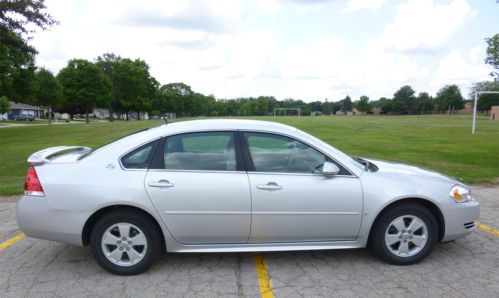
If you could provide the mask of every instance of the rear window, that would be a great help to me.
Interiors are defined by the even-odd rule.
[[[128,137],[148,130],[150,129],[148,128],[144,129],[142,129],[126,135],[112,141],[106,143],[80,156],[78,159],[79,160],[83,159],[91,155],[97,151],[113,143]]]
[[[157,145],[158,141],[157,140],[140,147],[127,154],[121,158],[121,163],[125,169],[148,169],[152,159],[155,149]]]

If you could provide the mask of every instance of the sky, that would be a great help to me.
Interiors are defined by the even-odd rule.
[[[38,50],[37,64],[57,73],[71,58],[81,58],[93,61],[100,55],[111,52],[128,58],[145,60],[150,66],[150,72],[161,84],[183,82],[191,86],[194,91],[220,98],[233,98],[266,95],[279,99],[292,98],[307,101],[323,100],[336,101],[348,95],[355,100],[365,94],[373,101],[385,96],[389,98],[403,85],[411,85],[417,93],[428,92],[434,96],[445,84],[457,84],[466,98],[473,82],[489,80],[492,68],[484,63],[486,44],[484,39],[499,32],[499,4],[494,0],[295,0],[165,0],[161,1],[111,0],[46,0],[47,11],[61,24],[35,34],[32,43]]]

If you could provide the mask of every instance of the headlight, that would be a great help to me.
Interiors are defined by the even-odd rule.
[[[466,188],[462,186],[456,185],[451,188],[449,195],[452,198],[457,202],[459,203],[468,202],[472,200],[471,191],[467,188]]]

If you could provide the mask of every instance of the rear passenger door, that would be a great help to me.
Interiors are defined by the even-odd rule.
[[[152,168],[148,171],[145,181],[145,186],[149,195],[171,234],[179,243],[188,244],[246,243],[249,237],[251,214],[251,199],[247,176],[238,153],[236,133],[229,131],[189,133],[169,136],[160,144],[155,156]]]

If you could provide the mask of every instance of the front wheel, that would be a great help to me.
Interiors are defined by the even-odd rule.
[[[147,270],[159,256],[161,251],[161,238],[157,227],[147,218],[138,213],[127,210],[117,210],[103,216],[95,225],[91,234],[91,251],[96,261],[106,270],[114,274],[121,275],[132,275],[141,273]]]
[[[436,220],[429,210],[422,206],[417,204],[404,204],[395,207],[389,210],[377,221],[373,231],[373,235],[371,246],[375,254],[391,264],[400,265],[408,265],[418,263],[431,253],[437,241],[437,234],[438,228]]]

